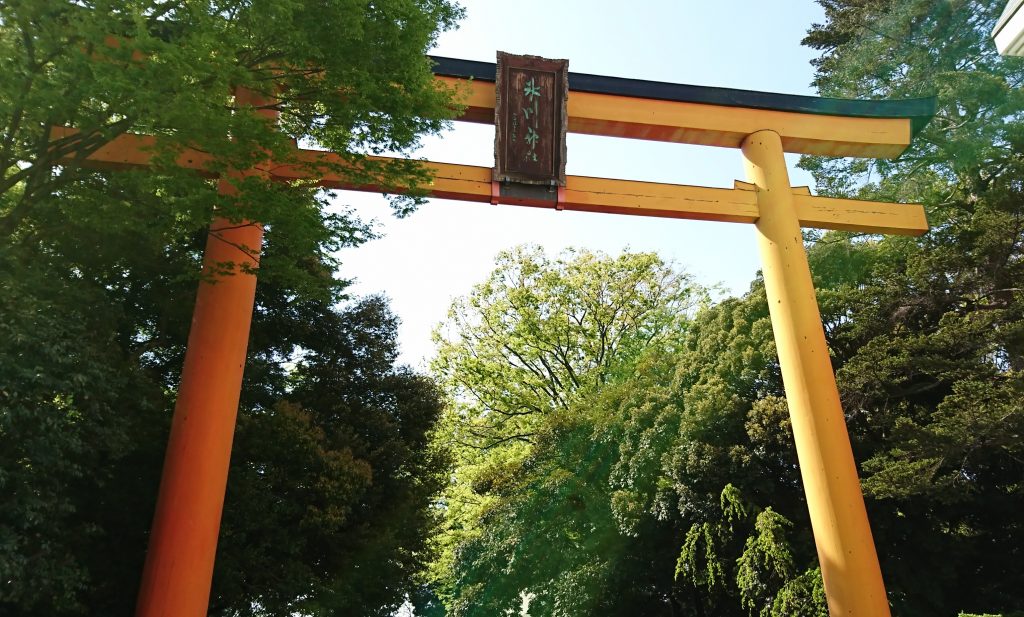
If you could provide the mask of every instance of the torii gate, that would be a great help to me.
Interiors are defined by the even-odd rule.
[[[733,188],[714,188],[572,176],[560,182],[509,183],[499,170],[475,166],[425,162],[435,178],[428,188],[430,197],[621,214],[755,224],[757,231],[767,298],[812,526],[830,611],[832,616],[881,617],[890,614],[802,240],[801,226],[882,234],[922,235],[929,229],[921,206],[811,196],[809,189],[791,187],[783,153],[884,158],[898,157],[934,113],[934,99],[891,101],[842,100],[705,87],[567,73],[568,90],[564,106],[551,110],[553,122],[571,132],[742,149],[748,183],[737,181]],[[200,282],[139,598],[137,616],[199,617],[206,615],[256,284],[255,274],[238,272],[211,285]],[[462,121],[492,123],[502,104],[494,85],[500,74],[497,64],[434,57],[436,79],[468,89]],[[249,247],[256,266],[263,230],[257,223],[239,226],[214,220],[204,256],[204,268],[214,272],[217,264],[237,259],[237,246]],[[125,134],[94,153],[84,164],[107,169],[146,167],[152,158],[153,137]],[[235,173],[285,181],[311,178],[328,188],[400,192],[404,188],[357,185],[330,171],[313,176],[297,166],[270,163]],[[331,153],[299,149],[299,160],[335,169],[341,158]],[[209,169],[209,154],[186,150],[177,164],[202,172]],[[235,103],[258,106],[267,100],[251,92],[239,91]],[[230,195],[234,186],[221,180],[219,190]],[[56,138],[74,129],[54,129]],[[564,170],[564,131],[560,161]],[[273,110],[258,112],[273,120]]]

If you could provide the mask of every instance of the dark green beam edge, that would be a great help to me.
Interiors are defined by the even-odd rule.
[[[936,110],[936,97],[895,100],[867,100],[828,98],[702,86],[613,77],[569,72],[569,90],[582,92],[662,100],[821,115],[873,118],[905,118],[911,120],[912,136],[916,136],[933,117]],[[433,72],[437,75],[494,82],[496,74],[495,63],[434,56],[428,56],[434,63]]]

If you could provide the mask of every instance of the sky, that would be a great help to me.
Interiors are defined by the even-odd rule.
[[[333,207],[352,209],[362,220],[375,221],[379,239],[342,251],[339,276],[356,281],[349,291],[354,295],[385,294],[402,323],[399,328],[400,362],[424,370],[433,354],[430,331],[445,318],[452,299],[467,294],[488,275],[499,252],[524,243],[539,244],[551,256],[570,246],[616,254],[624,250],[656,252],[707,285],[720,285],[731,294],[744,294],[760,266],[753,225],[651,218],[432,200],[406,219],[395,219],[381,195],[341,192]],[[457,30],[441,34],[431,54],[494,62],[496,51],[569,59],[569,71],[677,83],[813,95],[813,51],[799,44],[811,24],[824,22],[823,10],[811,0],[634,0],[518,0],[511,2],[462,0],[467,13]],[[744,179],[741,153],[734,149],[568,134],[567,174],[731,188],[734,179]],[[493,166],[493,126],[455,122],[453,130],[427,140],[413,156],[433,161]],[[797,156],[787,155],[792,185],[814,185],[810,175],[796,168]]]

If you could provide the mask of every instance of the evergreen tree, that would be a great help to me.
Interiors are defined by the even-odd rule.
[[[130,614],[134,605],[198,276],[202,247],[214,207],[226,218],[251,217],[268,225],[211,606],[216,615],[389,614],[402,602],[426,556],[425,538],[434,524],[431,493],[444,481],[445,458],[427,446],[427,436],[441,406],[431,383],[395,365],[395,321],[379,298],[345,304],[347,282],[335,277],[337,251],[372,237],[353,215],[326,209],[328,195],[306,184],[243,183],[238,200],[218,198],[215,181],[177,168],[172,159],[186,146],[207,151],[217,163],[211,172],[245,168],[269,155],[285,163],[296,139],[342,153],[355,179],[377,178],[382,184],[423,181],[416,164],[378,169],[363,156],[369,151],[409,151],[421,134],[439,130],[452,112],[452,93],[437,87],[424,54],[439,30],[452,26],[460,10],[445,0],[290,2],[75,2],[28,0],[0,3],[0,274],[0,494],[0,614]],[[154,168],[144,171],[99,171],[68,163],[130,131],[157,136]],[[281,111],[280,131],[269,131],[251,107],[236,107],[230,96],[234,87],[246,87],[276,98]],[[79,132],[55,142],[49,138],[51,126],[72,126]],[[400,213],[414,203],[398,201]]]
[[[1024,300],[1023,279],[1024,214],[1022,125],[1024,61],[999,57],[989,36],[1004,3],[991,1],[930,2],[895,0],[876,3],[832,2],[834,20],[813,29],[806,42],[821,50],[816,81],[823,94],[856,97],[938,95],[938,112],[903,157],[891,162],[804,159],[822,190],[925,203],[933,231],[919,240],[855,238],[840,233],[827,236],[814,248],[815,274],[831,289],[825,301],[842,394],[855,442],[885,576],[896,612],[906,614],[1002,613],[1024,609],[1024,597],[1009,573],[1022,556],[1024,533],[1017,512],[1024,506],[1021,488],[1024,415]]]
[[[822,95],[860,98],[938,96],[938,114],[918,134],[907,153],[892,162],[804,157],[823,194],[925,204],[933,230],[919,239],[808,232],[808,249],[822,316],[894,615],[1018,615],[1024,604],[1016,574],[1024,546],[1020,515],[1024,507],[1024,290],[1024,144],[1024,60],[998,57],[989,35],[1003,3],[994,1],[822,0],[828,22],[814,27],[805,42],[821,51],[816,81]],[[531,415],[532,440],[513,461],[481,452],[471,472],[461,466],[447,504],[452,533],[440,586],[451,614],[464,615],[517,611],[528,597],[530,615],[704,615],[823,616],[827,614],[761,279],[745,295],[701,310],[664,342],[627,357],[615,377],[581,390],[562,408]],[[488,384],[504,395],[531,381],[511,372]],[[500,416],[462,411],[456,421],[498,421]],[[464,378],[487,381],[490,374],[464,364]],[[461,343],[465,356],[476,358],[471,337]],[[507,400],[506,415],[527,409]]]

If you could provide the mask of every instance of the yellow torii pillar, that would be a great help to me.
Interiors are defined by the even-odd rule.
[[[912,136],[934,113],[934,99],[898,101],[850,101],[659,83],[570,73],[567,111],[569,132],[737,148],[742,150],[750,183],[718,188],[571,176],[558,191],[516,189],[494,181],[489,167],[423,162],[435,178],[427,190],[432,197],[594,212],[756,224],[767,297],[813,531],[831,616],[888,617],[889,608],[822,326],[801,233],[801,226],[873,233],[920,235],[928,230],[922,206],[821,197],[790,185],[783,152],[840,156],[893,157],[904,151]],[[201,617],[205,615],[237,403],[242,371],[255,277],[242,275],[243,292],[226,295],[224,310],[241,336],[204,338],[203,349],[188,349],[189,357],[226,358],[230,368],[210,365],[217,375],[185,370],[172,434],[138,616]],[[460,85],[467,94],[462,121],[493,123],[495,106],[495,64],[434,57],[437,81]],[[345,160],[330,152],[297,150],[295,163],[268,163],[252,173],[276,181],[314,180],[324,187],[354,190],[404,192],[410,187],[383,187],[378,183],[357,184],[337,172]],[[152,162],[155,137],[123,134],[78,164],[107,170],[146,167]],[[180,166],[213,176],[209,154],[187,149],[176,160]],[[197,305],[192,330],[216,333],[218,314]],[[53,138],[67,137],[76,129],[57,126]],[[202,379],[219,381],[217,388],[203,388]],[[202,520],[202,533],[188,531]]]
[[[821,570],[832,616],[889,616],[889,606],[861,492],[861,488],[827,346],[779,135],[766,129],[746,137],[742,146],[748,178],[756,187],[760,216],[756,224],[765,287],[797,452]]]

